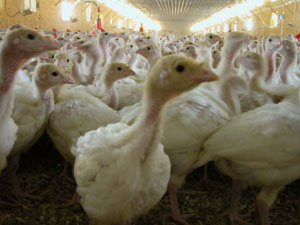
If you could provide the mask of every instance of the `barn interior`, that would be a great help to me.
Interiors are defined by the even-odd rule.
[[[0,225],[189,225],[237,225],[241,224],[270,225],[300,225],[300,10],[300,0],[0,0]],[[147,152],[137,157],[123,154],[133,149]],[[55,84],[46,86],[47,72]],[[110,73],[120,77],[109,77]],[[37,43],[30,46],[30,40]],[[183,78],[182,73],[191,78]]]

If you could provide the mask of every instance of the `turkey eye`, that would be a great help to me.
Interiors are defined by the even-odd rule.
[[[146,38],[149,39],[150,39],[150,37]]]
[[[108,35],[107,31],[105,34],[104,32],[104,35]]]
[[[220,44],[223,42],[219,41],[219,45]]]
[[[78,38],[77,36],[77,40],[80,40],[79,36]]]
[[[117,38],[116,40],[118,41],[120,39]]]
[[[189,50],[191,48],[188,47],[185,49]]]
[[[120,71],[123,69],[120,67],[118,67],[117,70]]]
[[[130,45],[131,48],[133,48],[133,45]]]
[[[216,51],[215,51],[212,53],[216,54]]]
[[[54,55],[52,55],[51,58],[54,58]]]
[[[272,39],[270,37],[269,42],[272,42]]]
[[[71,60],[67,59],[67,63],[68,62]]]
[[[27,38],[31,40],[35,39],[35,36],[33,34],[29,34],[28,33]]]
[[[211,35],[208,37],[212,39],[214,37]]]
[[[179,65],[176,67],[176,71],[181,72],[183,72],[185,69],[185,67],[181,65]]]
[[[53,72],[52,75],[53,76],[58,76],[58,73],[57,72]]]
[[[146,47],[148,48],[146,49],[150,51],[152,49],[150,47]]]

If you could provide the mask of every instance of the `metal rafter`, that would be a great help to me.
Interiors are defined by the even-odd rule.
[[[146,14],[153,19],[158,21],[163,25],[164,22],[184,22],[189,26],[194,23],[204,19],[218,11],[228,6],[232,5],[240,0],[186,0],[127,0],[128,3],[134,6],[142,11]]]

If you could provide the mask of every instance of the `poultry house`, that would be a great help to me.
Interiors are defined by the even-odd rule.
[[[77,225],[230,225],[248,224],[263,225],[300,225],[300,66],[299,1],[277,0],[226,1],[222,0],[44,0],[2,0],[0,4],[0,225]]]

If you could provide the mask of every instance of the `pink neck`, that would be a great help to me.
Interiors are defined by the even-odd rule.
[[[0,54],[0,76],[1,76],[0,80],[3,84],[0,84],[0,96],[5,94],[9,91],[12,86],[16,73],[18,70],[27,60],[26,58],[22,57],[22,53],[21,55],[19,51],[14,54],[14,52],[7,48],[3,48],[1,53]]]
[[[166,100],[164,99],[153,97],[153,98],[146,94],[145,93],[143,104],[143,110],[142,114],[141,119],[142,120],[144,125],[148,126],[159,122],[161,115],[162,110],[164,105],[166,102]]]
[[[156,57],[151,57],[153,58],[149,59],[150,67],[151,69],[158,60],[161,56],[154,56]]]
[[[224,53],[222,55],[221,60],[218,67],[218,72],[220,77],[227,75],[231,75],[230,74],[229,72],[233,69],[233,65],[235,57],[237,51],[233,51],[230,49],[224,49]]]
[[[283,59],[278,69],[279,73],[279,75],[283,83],[286,83],[287,81],[288,72],[289,73],[295,73],[295,71],[294,71],[296,67],[297,61],[297,57],[296,53],[293,53],[289,54],[283,54]]]
[[[271,51],[267,51],[267,56],[268,70],[268,74],[266,80],[267,81],[269,81],[272,77],[276,69],[276,53]]]
[[[104,37],[104,39],[101,39],[99,43],[100,50],[101,54],[101,66],[103,66],[104,67],[106,63],[110,60],[108,50],[107,48],[108,40],[107,41]]]

